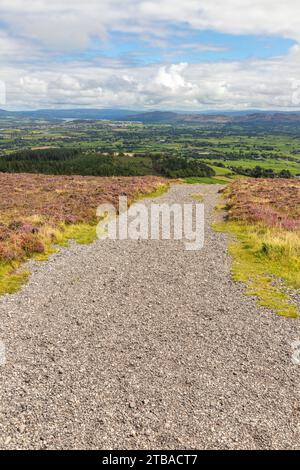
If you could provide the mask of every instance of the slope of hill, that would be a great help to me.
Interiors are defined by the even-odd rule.
[[[300,367],[292,363],[292,342],[299,337],[299,321],[277,316],[267,309],[256,305],[256,299],[244,295],[242,284],[233,282],[230,270],[231,260],[227,252],[228,236],[212,231],[219,188],[215,186],[174,185],[170,191],[154,201],[165,204],[192,203],[195,191],[203,195],[205,206],[205,248],[199,251],[186,251],[180,240],[98,240],[92,245],[73,245],[56,254],[46,263],[31,263],[33,273],[28,284],[17,294],[0,298],[0,338],[7,343],[7,362],[1,369],[0,393],[2,407],[0,445],[2,449],[133,449],[180,449],[279,449],[299,449],[299,397]],[[153,199],[143,201],[150,211]]]

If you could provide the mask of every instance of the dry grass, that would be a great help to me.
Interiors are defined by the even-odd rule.
[[[240,179],[231,185],[226,193],[228,200],[228,214],[230,219],[249,222],[261,222],[269,227],[273,227],[296,231],[300,229],[300,180],[280,179],[276,180],[272,179]]]
[[[237,242],[233,243],[230,249],[234,259],[233,272],[235,279],[246,283],[248,287],[248,293],[257,296],[260,300],[260,304],[273,309],[279,314],[294,317],[298,314],[296,306],[292,302],[290,290],[285,287],[289,286],[293,289],[300,289],[300,181],[294,180],[265,180],[241,179],[229,186],[224,193],[227,203],[227,221],[220,229],[225,229],[236,236]]]
[[[129,203],[145,194],[153,194],[157,191],[161,192],[166,185],[166,180],[158,177],[92,177],[70,176],[54,176],[26,174],[0,174],[0,285],[0,293],[6,292],[8,283],[10,292],[15,291],[17,278],[15,271],[21,262],[34,255],[42,259],[52,250],[53,244],[64,244],[69,238],[74,238],[81,242],[90,242],[95,238],[96,210],[101,203],[107,202],[117,206],[119,194],[127,195]],[[11,279],[7,278],[7,274],[11,274]]]

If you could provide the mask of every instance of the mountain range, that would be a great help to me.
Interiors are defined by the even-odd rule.
[[[149,123],[211,123],[222,124],[238,122],[245,123],[249,122],[282,123],[296,123],[300,122],[300,112],[282,112],[260,111],[236,111],[219,113],[213,112],[209,113],[205,112],[197,113],[183,113],[168,111],[151,111],[141,112],[123,109],[85,109],[44,109],[32,111],[12,111],[0,110],[0,118],[25,118],[55,120],[65,119],[86,120],[100,120],[127,121]]]

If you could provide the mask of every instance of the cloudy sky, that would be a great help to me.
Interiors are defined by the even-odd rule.
[[[230,109],[300,109],[300,0],[179,0],[93,0],[0,0],[0,81],[6,85],[6,103],[0,106],[7,109],[25,109],[71,107],[117,107],[133,109],[215,110]]]

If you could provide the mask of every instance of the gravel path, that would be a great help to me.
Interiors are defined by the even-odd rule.
[[[265,309],[256,306],[255,300],[243,294],[243,287],[231,280],[226,235],[213,232],[210,227],[218,197],[218,186],[176,185],[156,202],[189,202],[191,193],[200,192],[205,195],[206,223],[206,239],[203,251],[186,252],[181,242],[167,241],[100,241],[88,246],[73,245],[52,257],[47,263],[33,263],[33,274],[28,285],[18,294],[0,298],[0,338],[6,346],[7,363],[0,368],[0,447],[5,449],[82,448],[113,449],[213,449],[300,448],[300,367],[291,362],[291,342],[300,339],[299,321],[280,317]]]

